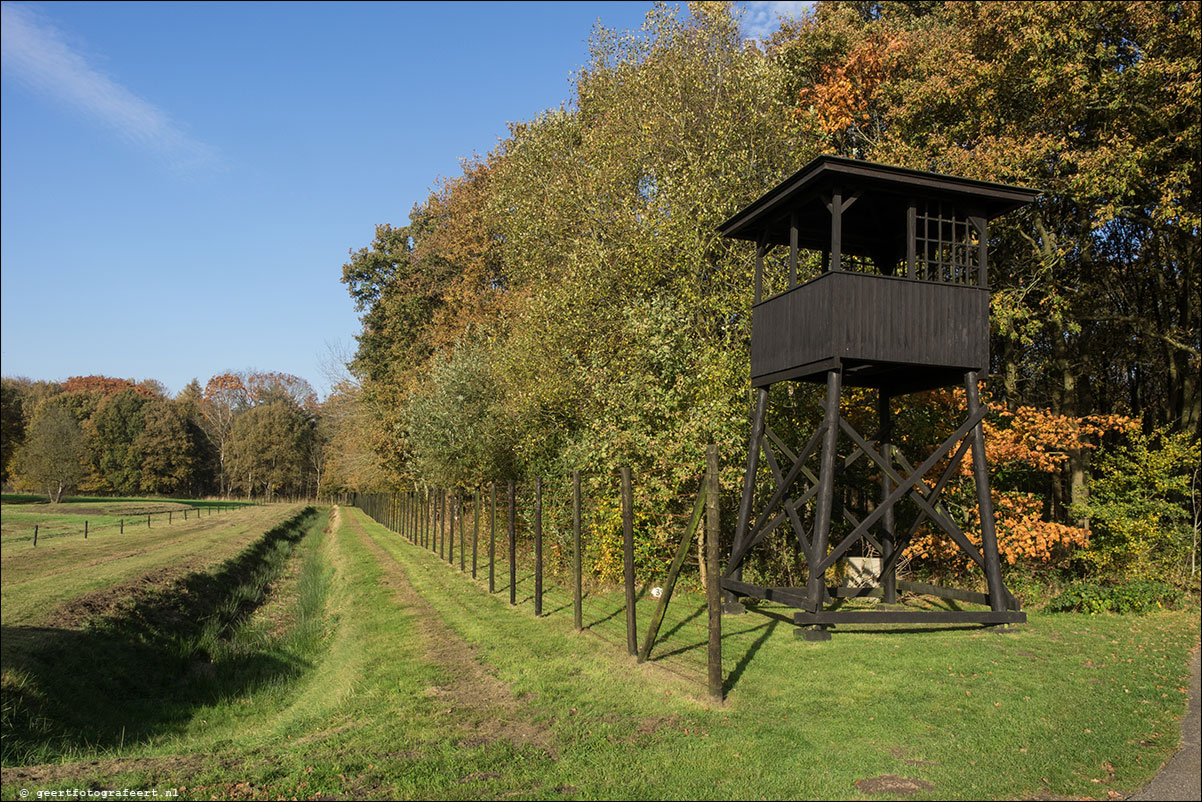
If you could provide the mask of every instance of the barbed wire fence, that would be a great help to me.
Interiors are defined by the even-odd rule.
[[[587,631],[623,649],[640,662],[649,662],[706,686],[714,699],[723,699],[719,573],[719,499],[717,449],[711,445],[704,469],[682,485],[688,490],[671,497],[654,496],[629,468],[606,474],[573,473],[536,479],[532,482],[497,482],[472,488],[427,488],[409,492],[340,495],[335,501],[358,507],[373,519],[418,547],[429,551],[472,580],[516,606],[531,605],[536,617],[570,619],[576,631]]]

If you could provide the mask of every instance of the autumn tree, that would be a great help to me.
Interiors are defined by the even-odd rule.
[[[228,442],[228,464],[233,488],[240,488],[247,497],[258,495],[271,502],[280,493],[306,494],[314,490],[309,469],[309,451],[314,432],[312,419],[285,400],[276,400],[249,409],[234,420]]]
[[[231,432],[237,416],[250,406],[250,394],[241,377],[235,373],[227,372],[210,377],[206,385],[198,406],[204,422],[204,430],[216,454],[218,472],[219,494],[225,496],[230,490],[230,473],[228,463]]]

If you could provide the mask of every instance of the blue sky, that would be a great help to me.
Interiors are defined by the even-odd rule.
[[[161,380],[171,392],[225,370],[275,370],[303,376],[324,394],[331,346],[352,351],[359,318],[339,279],[349,249],[369,245],[376,223],[404,224],[413,205],[424,200],[439,177],[457,175],[461,159],[490,151],[506,133],[508,121],[523,121],[571,99],[571,73],[585,63],[591,27],[639,28],[650,2],[428,3],[4,3],[3,8],[3,76],[0,91],[0,275],[0,347],[3,375],[58,380],[86,374]],[[774,26],[777,12],[796,13],[800,3],[747,3],[744,31],[761,37]]]

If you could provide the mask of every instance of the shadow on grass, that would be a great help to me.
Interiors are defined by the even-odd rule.
[[[281,651],[226,648],[233,633],[268,597],[269,586],[296,544],[305,536],[316,511],[310,508],[276,527],[213,573],[193,573],[163,588],[148,588],[124,599],[79,630],[44,627],[3,627],[0,637],[0,663],[3,669],[3,760],[6,766],[48,760],[84,749],[118,747],[182,729],[197,708],[304,671],[305,665]]]

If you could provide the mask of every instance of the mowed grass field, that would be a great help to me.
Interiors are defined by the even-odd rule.
[[[202,521],[185,541],[208,546],[193,552],[153,530],[135,538],[164,537],[160,549],[129,542],[123,554],[78,551],[31,559],[28,545],[3,549],[4,800],[69,788],[155,790],[194,799],[468,798],[916,798],[1114,798],[1138,789],[1178,747],[1190,655],[1200,636],[1197,609],[1135,617],[1032,614],[1030,624],[1008,631],[944,628],[902,631],[841,630],[826,644],[795,640],[786,610],[768,607],[723,622],[727,702],[714,705],[699,685],[655,663],[639,665],[610,640],[572,631],[570,615],[536,619],[529,605],[511,609],[503,583],[496,594],[356,511],[263,507]],[[216,528],[239,519],[250,524],[245,532]]]

